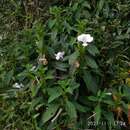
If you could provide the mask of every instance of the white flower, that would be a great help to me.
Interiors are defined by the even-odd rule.
[[[81,45],[85,46],[89,45],[87,44],[93,41],[93,37],[89,34],[82,34],[78,36],[77,39],[78,41],[84,43]]]
[[[88,45],[88,43],[84,43],[82,44],[84,47]]]
[[[104,94],[109,95],[111,96],[112,94],[113,93],[109,92]]]
[[[20,82],[20,87],[23,88],[25,86],[21,83]]]
[[[56,54],[55,55],[56,60],[58,60],[63,59],[64,53],[65,55],[64,50],[63,52],[59,52]]]
[[[24,86],[21,82],[20,84],[16,83],[13,85],[13,88],[15,88],[19,89],[24,87]]]

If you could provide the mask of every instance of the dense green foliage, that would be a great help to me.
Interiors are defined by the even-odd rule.
[[[7,0],[5,1],[1,1],[0,14],[0,129],[5,130],[73,130],[93,128],[94,129],[113,130],[126,129],[122,127],[129,127],[130,124],[128,110],[129,112],[130,96],[129,97],[130,90],[130,38],[130,0],[81,0],[65,1],[48,2],[45,8],[45,3],[41,1],[36,4],[37,0],[31,1]],[[83,33],[87,33],[93,35],[94,40],[90,45],[83,47],[77,40],[77,36]],[[56,60],[55,53],[65,51],[64,58],[60,60]],[[13,88],[16,83],[24,85],[20,88]],[[118,124],[114,125],[114,121],[123,121]]]

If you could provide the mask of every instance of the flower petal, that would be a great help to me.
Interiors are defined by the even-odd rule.
[[[87,43],[83,43],[83,44],[81,45],[85,47],[89,45]]]
[[[79,42],[88,43],[88,42],[92,42],[93,41],[93,37],[89,34],[82,34],[78,36],[77,39]]]

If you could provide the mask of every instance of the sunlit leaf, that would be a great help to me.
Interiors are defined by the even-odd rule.
[[[42,122],[45,123],[51,119],[55,114],[58,109],[59,105],[55,104],[51,104],[51,106],[50,104],[44,113],[43,112],[42,118]]]
[[[66,109],[68,116],[72,119],[77,118],[77,114],[76,109],[74,105],[71,101],[67,101],[66,104]]]

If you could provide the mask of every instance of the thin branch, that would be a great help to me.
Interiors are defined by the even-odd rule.
[[[56,115],[51,121],[53,123],[58,117],[62,111],[64,109],[60,108]]]

